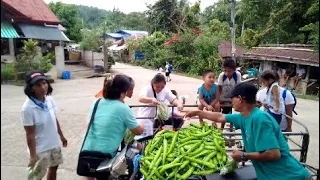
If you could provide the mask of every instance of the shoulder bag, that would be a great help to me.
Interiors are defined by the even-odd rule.
[[[84,144],[91,126],[92,126],[97,108],[98,105],[101,99],[101,98],[96,101],[91,117],[90,122],[87,129],[86,134],[81,147],[79,155],[77,169],[77,173],[79,176],[94,177],[99,179],[99,177],[103,177],[104,178],[109,176],[109,172],[96,172],[97,167],[101,164],[101,162],[107,159],[111,159],[112,158],[111,154],[108,154],[96,151],[84,150],[83,149]]]

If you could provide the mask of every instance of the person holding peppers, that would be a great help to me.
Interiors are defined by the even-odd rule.
[[[237,161],[251,161],[255,169],[257,177],[260,180],[278,179],[285,180],[302,180],[311,179],[311,175],[301,164],[301,163],[290,154],[289,147],[282,133],[278,124],[271,115],[263,111],[256,107],[256,98],[257,88],[249,83],[240,83],[234,88],[228,96],[232,99],[232,105],[235,111],[240,112],[239,114],[223,114],[218,112],[204,111],[197,110],[188,112],[185,117],[187,118],[197,116],[220,123],[229,122],[237,127],[241,129],[243,142],[244,142],[245,151],[239,151],[237,150],[233,151],[232,158]]]

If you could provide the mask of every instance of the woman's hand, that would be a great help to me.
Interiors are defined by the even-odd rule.
[[[151,100],[151,104],[155,105],[159,105],[159,103],[157,99],[156,98],[152,98]]]
[[[62,143],[63,147],[67,147],[68,141],[67,143],[67,139],[63,136],[60,138]]]
[[[37,157],[30,157],[30,158],[29,162],[28,167],[32,169],[36,163],[37,161]]]
[[[177,107],[179,111],[182,111],[184,107],[183,108],[183,104],[179,103],[178,103]]]

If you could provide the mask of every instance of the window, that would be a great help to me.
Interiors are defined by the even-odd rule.
[[[1,55],[3,55],[10,54],[9,45],[9,39],[1,39]]]

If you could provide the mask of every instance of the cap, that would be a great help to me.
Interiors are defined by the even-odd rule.
[[[42,80],[47,80],[47,79],[42,71],[36,70],[32,70],[26,73],[26,75],[25,80],[26,84],[30,84],[32,85],[36,83],[37,81]]]
[[[236,85],[232,91],[227,96],[228,98],[232,98],[237,96],[241,96],[241,97],[250,101],[254,101],[256,99],[256,95],[258,90],[255,86],[247,82],[243,82]]]

